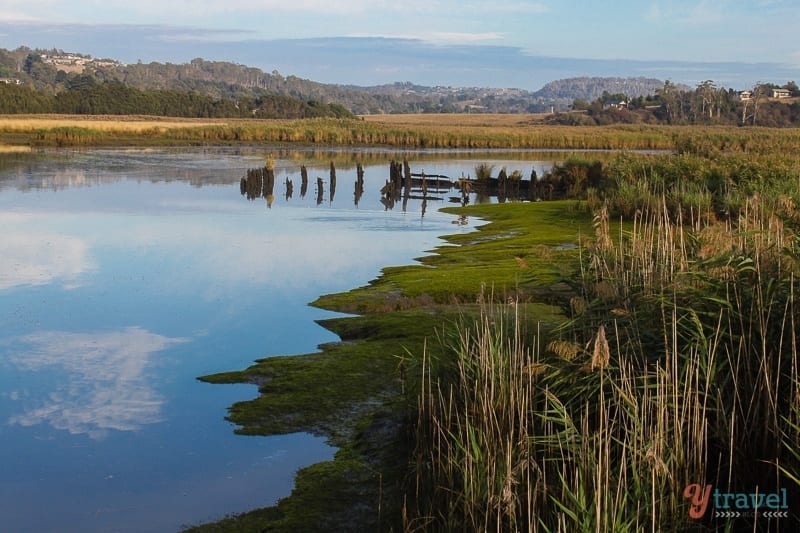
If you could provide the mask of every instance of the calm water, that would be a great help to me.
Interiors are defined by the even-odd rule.
[[[549,162],[512,160],[507,155],[355,153],[276,152],[275,198],[249,200],[240,194],[240,179],[248,168],[262,166],[266,149],[197,149],[173,150],[109,150],[49,153],[3,161],[0,167],[0,503],[0,530],[14,531],[176,531],[179,527],[270,504],[290,492],[297,468],[332,457],[335,450],[306,433],[271,437],[238,437],[224,417],[230,403],[255,396],[256,387],[211,385],[196,381],[198,375],[245,367],[258,357],[308,352],[336,337],[313,322],[332,314],[306,305],[319,295],[363,285],[378,275],[382,265],[406,264],[438,244],[440,235],[471,229],[453,224],[455,217],[436,212],[448,199],[423,206],[418,199],[386,210],[378,191],[388,177],[388,160],[408,157],[413,170],[459,177],[484,161],[529,175],[549,167]],[[365,191],[356,205],[353,186],[356,160],[365,160]],[[300,197],[300,164],[309,167],[309,190]],[[329,183],[330,158],[337,159],[337,186],[332,198]],[[287,199],[284,183],[287,176],[295,183],[292,197]],[[315,187],[318,175],[326,184],[321,199]]]

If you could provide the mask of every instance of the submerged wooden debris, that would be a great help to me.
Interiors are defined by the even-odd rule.
[[[537,181],[536,171],[532,172],[529,180],[523,179],[518,170],[508,175],[504,167],[496,177],[472,178],[466,175],[456,179],[440,174],[426,174],[424,170],[413,172],[407,159],[401,162],[392,160],[389,165],[389,175],[380,191],[380,201],[388,211],[401,201],[404,211],[408,200],[423,200],[423,215],[429,201],[446,201],[467,205],[474,194],[476,203],[482,203],[493,196],[499,202],[537,199],[543,195],[542,184]],[[264,168],[248,169],[240,184],[241,194],[251,200],[264,197],[270,206],[274,197],[274,172],[269,158]],[[356,179],[353,193],[354,203],[357,207],[364,193],[365,183],[363,165],[358,163],[356,169]],[[328,202],[334,202],[337,182],[335,165],[331,160],[328,187]],[[306,166],[300,166],[300,197],[304,198],[308,191],[309,178]],[[320,177],[316,177],[316,203],[320,206],[325,200],[325,181]],[[288,175],[284,181],[286,201],[294,196],[293,181]]]

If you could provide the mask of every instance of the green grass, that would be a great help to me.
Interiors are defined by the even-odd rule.
[[[547,301],[536,297],[549,289],[556,289],[560,282],[574,274],[577,250],[571,249],[581,234],[586,235],[591,232],[591,217],[578,201],[490,204],[445,209],[444,212],[472,217],[492,222],[479,227],[478,231],[444,237],[448,243],[457,246],[441,246],[433,254],[420,258],[420,265],[385,268],[381,277],[370,285],[344,293],[322,296],[313,305],[348,312],[360,313],[430,304],[474,303],[481,292],[493,291],[499,298],[513,296],[522,300]]]
[[[582,249],[581,273],[571,278],[575,292],[569,303],[569,317],[546,337],[530,335],[530,326],[513,298],[484,305],[479,319],[460,324],[447,349],[431,355],[419,371],[418,414],[414,428],[416,481],[409,491],[405,528],[417,530],[631,531],[724,530],[789,530],[800,518],[796,509],[780,520],[769,516],[718,517],[711,508],[702,522],[690,519],[682,488],[694,483],[709,484],[723,492],[777,493],[786,489],[794,502],[800,493],[798,333],[800,329],[795,303],[799,277],[797,181],[765,183],[761,193],[748,196],[740,211],[723,223],[710,216],[681,225],[667,198],[672,187],[663,187],[661,198],[620,228],[611,229],[605,207],[594,218],[594,233]]]
[[[574,249],[558,249],[565,243],[577,243],[579,234],[591,230],[591,217],[572,202],[474,206],[450,211],[486,220],[478,231],[447,238],[451,242],[423,260],[424,266],[389,267],[373,284],[345,293],[322,297],[313,304],[340,311],[359,312],[359,316],[325,320],[321,324],[340,336],[341,342],[324,344],[317,353],[262,359],[246,370],[223,373],[200,378],[211,383],[254,383],[259,385],[259,397],[232,405],[228,418],[238,425],[238,434],[264,435],[306,431],[325,436],[340,449],[332,461],[311,466],[298,472],[295,491],[276,506],[226,518],[219,522],[196,527],[194,531],[265,531],[352,530],[400,528],[408,459],[413,443],[406,431],[408,413],[413,411],[423,355],[437,354],[443,342],[464,319],[480,312],[476,302],[492,290],[498,300],[526,295],[519,307],[531,321],[555,324],[564,318],[552,303],[547,284],[558,285],[562,277],[576,267],[577,253]]]

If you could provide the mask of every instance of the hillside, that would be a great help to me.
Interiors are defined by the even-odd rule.
[[[229,62],[209,61],[199,58],[184,64],[156,63],[125,64],[111,59],[99,59],[76,53],[67,53],[60,50],[37,50],[21,47],[15,50],[0,50],[0,77],[54,93],[67,89],[71,77],[88,75],[99,81],[118,81],[130,87],[143,90],[194,91],[215,99],[257,99],[268,95],[295,98],[305,102],[336,103],[356,114],[451,112],[494,113],[530,113],[566,110],[575,99],[593,100],[605,91],[612,93],[624,93],[631,97],[653,94],[664,83],[658,80],[638,78],[579,78],[555,81],[534,92],[515,88],[427,87],[405,82],[370,87],[324,84],[277,72],[266,73],[259,69]]]
[[[664,87],[664,81],[656,79],[640,77],[636,78],[604,77],[579,77],[552,81],[533,94],[541,102],[550,102],[558,109],[562,109],[577,100],[583,100],[587,102],[593,102],[602,96],[604,92],[611,94],[623,94],[632,99],[654,95],[660,89]],[[679,89],[685,90],[690,88],[680,85]]]

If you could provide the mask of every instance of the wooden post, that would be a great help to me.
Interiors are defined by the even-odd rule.
[[[300,193],[302,198],[304,198],[307,192],[308,184],[308,175],[306,167],[303,164],[301,167],[301,189]]]
[[[404,160],[403,164],[404,176],[404,196],[407,197],[411,194],[411,173],[410,166],[407,160]]]

